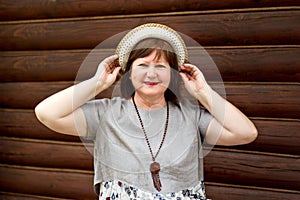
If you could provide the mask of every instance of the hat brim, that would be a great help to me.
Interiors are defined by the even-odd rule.
[[[185,43],[181,37],[176,31],[165,25],[154,23],[148,23],[137,27],[128,32],[122,39],[119,43],[117,47],[116,52],[119,58],[119,63],[123,70],[125,70],[126,66],[130,53],[136,45],[141,41],[148,38],[154,38],[161,39],[169,43],[173,49],[175,54],[177,55],[178,66],[182,66],[187,59],[188,55],[187,54],[187,49]]]

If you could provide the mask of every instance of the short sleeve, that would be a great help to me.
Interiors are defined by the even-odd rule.
[[[206,135],[206,132],[208,127],[210,123],[213,118],[213,117],[204,107],[200,106],[199,107],[198,122],[199,122],[198,125],[200,132],[202,140],[203,141]]]
[[[187,116],[194,122],[198,130],[202,140],[203,141],[206,135],[206,132],[209,125],[213,117],[205,108],[198,103],[192,103],[187,100],[183,100],[181,103],[182,108],[186,115]]]
[[[81,108],[83,110],[85,117],[87,125],[87,136],[82,139],[92,140],[94,141],[96,137],[96,134],[100,125],[101,119],[102,115],[103,116],[107,109],[110,101],[109,99],[99,99],[101,100],[96,100],[90,101],[84,104]]]

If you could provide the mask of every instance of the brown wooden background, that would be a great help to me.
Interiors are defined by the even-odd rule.
[[[93,171],[92,158],[78,138],[54,133],[39,123],[34,116],[33,109],[38,102],[53,93],[73,84],[79,67],[90,51],[102,41],[113,35],[147,22],[156,22],[165,24],[195,39],[207,50],[217,65],[224,81],[228,99],[249,116],[255,123],[259,131],[259,138],[252,144],[227,148],[217,146],[205,159],[205,172],[207,196],[215,200],[229,199],[258,200],[293,200],[300,199],[300,86],[300,2],[296,0],[229,0],[225,1],[213,0],[163,0],[107,0],[97,1],[93,0],[53,1],[31,0],[9,0],[0,2],[0,96],[0,154],[1,158],[0,171],[0,199],[96,199],[93,189]],[[91,77],[97,62],[104,56],[109,52],[101,52],[95,55],[94,63],[83,77]],[[205,75],[213,82],[213,70]],[[102,95],[109,97],[111,90]],[[107,44],[111,48],[114,44]]]

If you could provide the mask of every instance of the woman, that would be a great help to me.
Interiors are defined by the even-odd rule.
[[[100,199],[206,199],[203,181],[201,151],[203,141],[208,144],[227,145],[245,144],[253,141],[257,136],[257,130],[251,121],[234,106],[219,95],[208,85],[202,73],[196,66],[187,63],[187,53],[185,45],[180,36],[173,30],[166,26],[158,24],[145,24],[134,29],[127,34],[118,45],[117,54],[104,59],[99,65],[96,74],[91,78],[76,85],[59,92],[42,101],[35,109],[36,115],[41,122],[53,130],[64,134],[77,135],[94,141],[94,159],[95,177],[94,182],[96,191]],[[121,85],[122,97],[89,101],[114,83],[119,73],[123,74]],[[180,98],[179,84],[182,80],[186,89],[202,106],[195,107],[187,101]],[[120,65],[115,65],[117,59]]]

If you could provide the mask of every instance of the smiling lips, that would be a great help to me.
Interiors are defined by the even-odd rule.
[[[144,82],[145,85],[150,86],[155,86],[159,84],[159,82]]]

